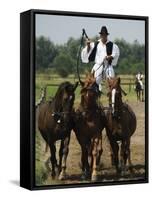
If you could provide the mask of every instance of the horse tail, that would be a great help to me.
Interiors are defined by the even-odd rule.
[[[48,151],[49,146],[48,143],[46,143],[45,148],[45,153],[49,152]]]
[[[36,103],[36,108],[37,108],[43,103],[46,101],[46,90],[47,86],[43,86],[45,87],[41,88],[41,93],[40,98]]]

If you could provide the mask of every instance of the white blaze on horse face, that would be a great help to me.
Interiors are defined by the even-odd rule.
[[[69,98],[71,101],[73,98],[73,96],[71,94]]]
[[[88,97],[89,96],[88,92],[87,90],[86,97]]]
[[[114,113],[114,109],[115,99],[116,89],[112,89],[112,113]]]

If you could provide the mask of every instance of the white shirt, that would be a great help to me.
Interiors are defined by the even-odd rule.
[[[99,42],[97,46],[97,49],[95,59],[95,63],[101,65],[103,62],[107,62],[108,61],[104,61],[105,56],[107,56],[106,48],[106,44],[103,44],[101,40],[102,39],[98,40]],[[92,51],[95,45],[95,44],[96,43],[92,42],[90,44],[90,50],[91,51],[87,52],[87,45],[86,47],[82,49],[81,56],[81,58],[83,63],[89,63],[89,62],[88,58]],[[112,55],[113,59],[111,65],[113,66],[117,65],[117,62],[120,54],[119,49],[117,45],[113,43],[113,47],[111,57]],[[108,63],[104,63],[106,64]]]
[[[143,74],[138,73],[136,76],[136,77],[138,80],[139,81],[143,79]]]

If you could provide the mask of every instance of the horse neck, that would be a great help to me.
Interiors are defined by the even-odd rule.
[[[62,102],[60,98],[55,97],[52,102],[51,106],[54,111],[56,112],[60,112],[63,108],[62,103],[60,102]]]
[[[116,104],[115,111],[116,109],[119,113],[119,110],[121,112],[123,107],[123,103],[124,104],[122,100],[122,97],[120,101],[119,102],[119,103]]]
[[[65,106],[66,107],[63,107],[62,102],[62,97],[60,96],[58,97],[56,96],[53,101],[52,104],[52,108],[54,111],[55,112],[71,112],[72,108],[73,110],[73,105],[70,106],[69,104],[69,107]]]

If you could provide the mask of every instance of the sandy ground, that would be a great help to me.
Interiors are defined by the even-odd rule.
[[[128,169],[127,174],[125,177],[117,177],[116,174],[115,168],[111,165],[110,154],[109,143],[106,136],[105,131],[103,131],[103,153],[101,159],[101,166],[98,172],[98,180],[101,182],[107,182],[133,180],[141,180],[145,178],[145,112],[144,108],[145,104],[142,102],[135,102],[130,104],[136,114],[137,118],[137,128],[134,134],[131,139],[131,155],[132,163],[134,167],[134,172],[132,175]],[[58,181],[57,179],[53,180],[52,179],[48,170],[48,174],[47,178],[44,184],[49,185],[59,184],[84,183],[81,179],[80,158],[81,154],[80,147],[77,141],[74,133],[72,132],[70,144],[69,149],[69,153],[67,161],[67,175],[66,180],[62,181]],[[41,159],[42,165],[44,165],[44,161],[49,157],[49,151],[46,153],[41,154],[43,155]],[[44,144],[43,138],[41,142],[42,151],[44,151],[45,147],[45,142]],[[57,153],[59,146],[60,142],[57,142]]]

